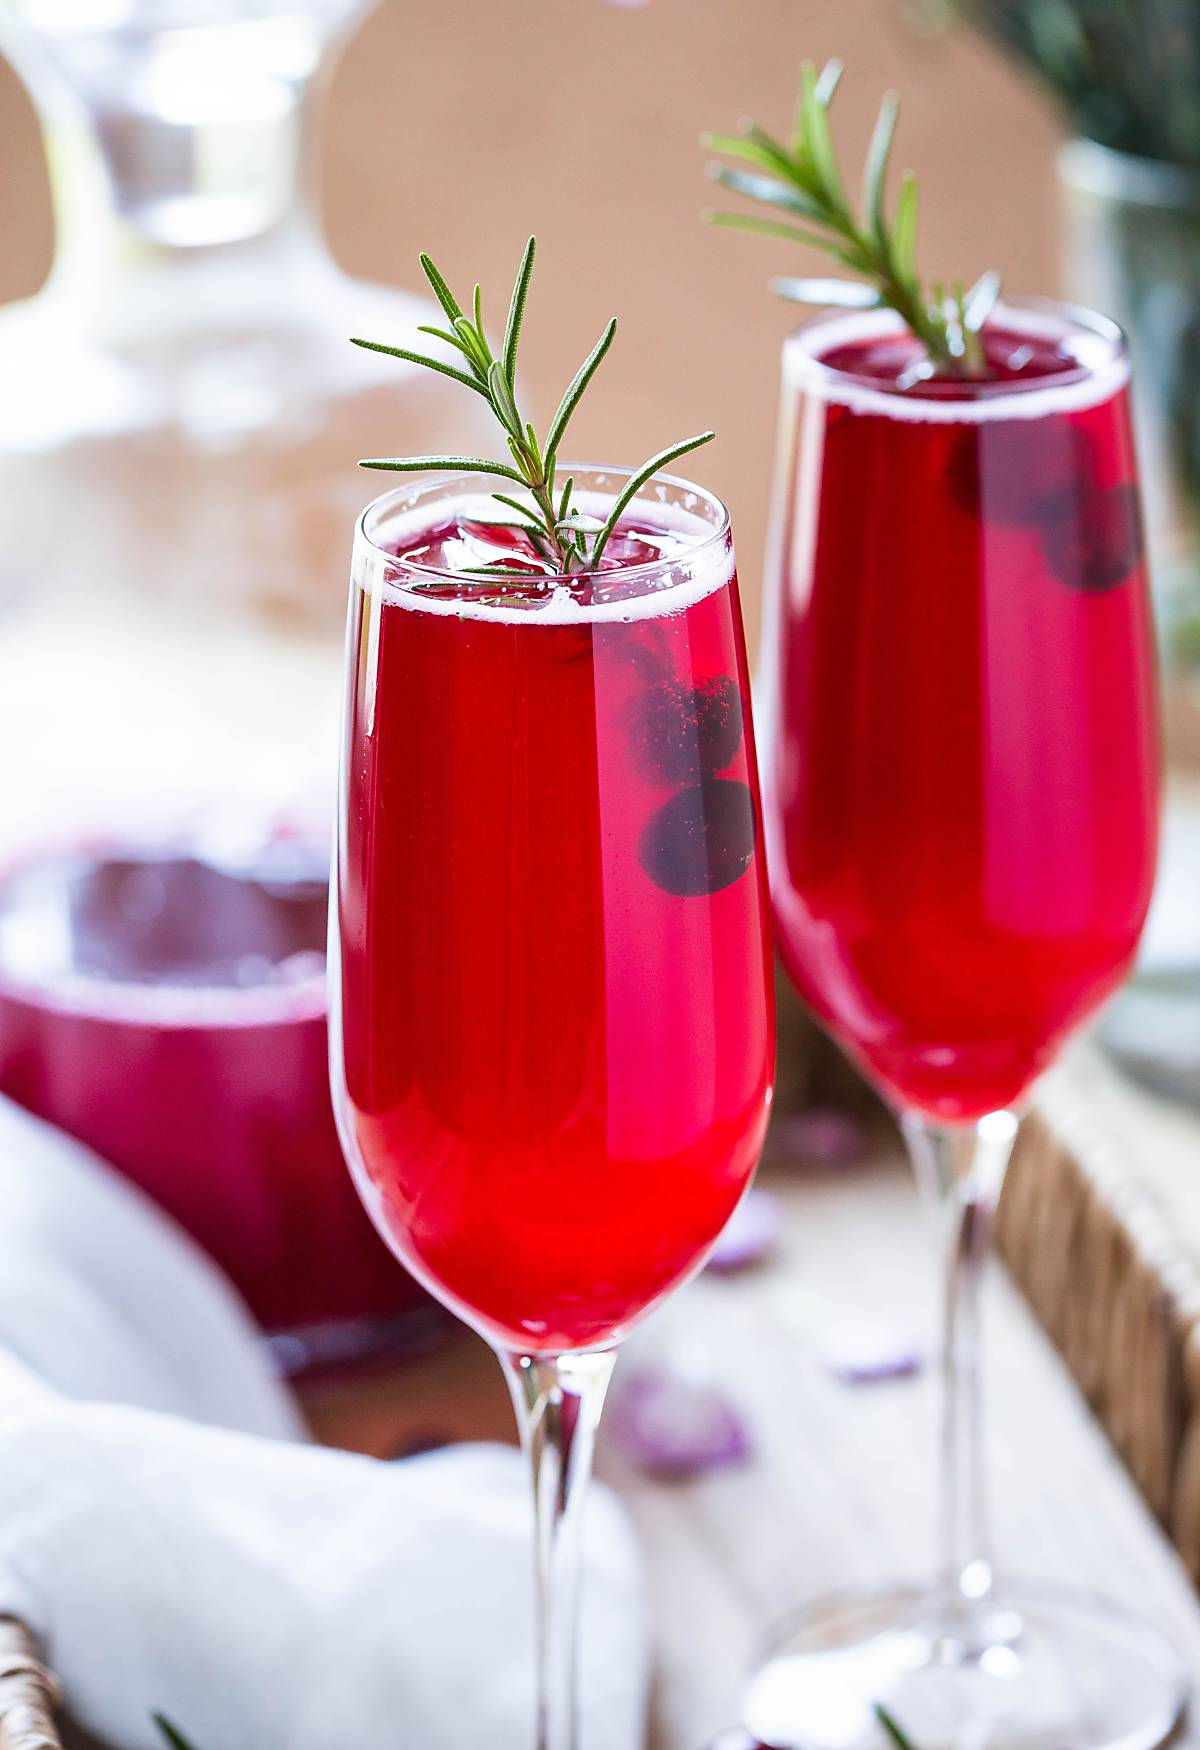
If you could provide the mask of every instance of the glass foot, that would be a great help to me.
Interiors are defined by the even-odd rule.
[[[1167,1740],[1183,1718],[1190,1688],[1183,1667],[1159,1632],[1121,1608],[1086,1594],[1043,1586],[1001,1586],[984,1602],[947,1606],[944,1597],[914,1588],[883,1594],[826,1598],[791,1620],[748,1685],[742,1714],[753,1737],[772,1750],[891,1750],[891,1740],[876,1714],[876,1703],[885,1708],[917,1750],[1153,1750]]]

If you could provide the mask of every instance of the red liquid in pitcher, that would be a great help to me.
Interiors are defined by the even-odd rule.
[[[722,554],[715,577],[656,595],[617,568],[669,556],[680,539],[668,529],[626,528],[608,550],[614,570],[570,597],[534,576],[481,605],[459,584],[358,595],[340,878],[342,1129],[365,1199],[396,1252],[435,1292],[493,1340],[514,1349],[556,1351],[606,1343],[699,1264],[737,1203],[757,1158],[766,1119],[772,1061],[766,916],[744,654],[731,557]],[[465,519],[416,534],[404,551],[453,570],[490,548]],[[504,556],[537,568],[517,543]]]
[[[191,842],[174,849],[126,844],[45,856],[0,881],[0,1090],[95,1149],[175,1217],[223,1268],[261,1323],[271,1330],[308,1328],[313,1357],[341,1358],[342,1346],[328,1331],[344,1322],[388,1317],[425,1299],[383,1248],[347,1181],[328,1093],[324,957],[327,890],[325,845],[282,837],[236,857],[212,858]]]
[[[797,404],[775,550],[776,624],[764,644],[764,688],[771,737],[764,768],[775,914],[782,955],[803,996],[897,1100],[942,1119],[970,1119],[1018,1099],[1068,1035],[1111,992],[1130,964],[1147,908],[1156,856],[1158,775],[1153,642],[1145,589],[1129,410],[1123,368],[1097,378],[1051,334],[993,330],[987,336],[991,386],[919,382],[906,392],[896,382],[914,354],[905,338],[847,339],[820,362],[852,377],[807,394],[811,363],[784,390]]]

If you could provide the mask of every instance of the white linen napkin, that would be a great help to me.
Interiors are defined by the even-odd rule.
[[[244,1313],[215,1270],[171,1224],[85,1151],[0,1101],[0,1610],[20,1615],[39,1638],[79,1721],[119,1750],[163,1750],[150,1714],[162,1712],[201,1750],[480,1750],[528,1750],[533,1740],[532,1528],[525,1463],[511,1448],[468,1446],[390,1464],[306,1445],[295,1408],[268,1368]],[[636,1750],[642,1741],[647,1659],[636,1559],[628,1526],[615,1501],[600,1490],[590,1504],[581,1650],[586,1750]]]
[[[259,1435],[288,1439],[304,1438],[302,1421],[225,1277],[178,1227],[126,1181],[74,1141],[0,1098],[0,1343],[34,1375],[69,1397],[134,1405]]]

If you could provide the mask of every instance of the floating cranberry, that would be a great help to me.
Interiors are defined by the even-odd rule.
[[[1079,433],[1062,421],[1021,419],[965,425],[955,433],[947,467],[947,482],[952,497],[963,511],[997,527],[1037,529],[1042,525],[1046,498],[1071,491],[1078,480],[1090,476],[1091,456]]]
[[[1043,552],[1055,577],[1069,587],[1087,592],[1103,592],[1122,584],[1141,564],[1143,548],[1139,498],[1135,486],[1127,482],[1103,488],[1093,488],[1076,495],[1068,492],[1046,502],[1041,519]]]
[[[694,685],[671,678],[649,686],[633,719],[631,740],[641,765],[668,783],[687,783],[702,775],[714,776],[732,764],[744,736],[743,708],[739,687],[730,675],[704,677]]]
[[[707,777],[702,783],[680,790],[653,814],[642,832],[638,855],[643,869],[662,890],[681,898],[714,893],[732,884],[746,872],[753,858],[756,839],[755,807],[749,788],[740,781]]]

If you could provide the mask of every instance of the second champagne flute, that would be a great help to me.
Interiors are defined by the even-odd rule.
[[[735,191],[807,220],[813,237],[861,276],[859,283],[795,282],[796,296],[851,309],[802,329],[785,345],[781,450],[769,560],[763,653],[764,791],[773,901],[781,954],[803,998],[897,1110],[918,1176],[941,1221],[945,1319],[941,1566],[934,1584],[825,1599],[800,1614],[777,1642],[748,1690],[746,1717],[759,1739],[787,1750],[871,1750],[907,1736],[921,1750],[1152,1750],[1178,1723],[1188,1688],[1178,1661],[1151,1624],[1086,1592],[1025,1583],[993,1570],[982,1499],[978,1343],[980,1271],[1019,1112],[1033,1082],[1129,970],[1147,909],[1156,861],[1159,783],[1154,651],[1143,566],[1124,339],[1104,318],[1040,300],[997,299],[998,276],[986,275],[971,293],[924,290],[915,267],[916,183],[907,174],[889,212],[885,183],[897,105],[886,99],[870,152],[861,218],[850,209],[831,143],[828,112],[841,70],[807,68],[790,143],[757,130],[716,144],[769,163],[770,176],[717,171]]]
[[[777,499],[763,678],[765,807],[780,954],[804,999],[896,1109],[921,1186],[941,1220],[945,1344],[940,1571],[935,1585],[826,1601],[801,1615],[750,1688],[749,1719],[771,1744],[821,1750],[882,1744],[872,1705],[886,1705],[922,1750],[1152,1750],[1176,1724],[1186,1687],[1173,1655],[1150,1625],[1090,1594],[1022,1583],[994,1573],[984,1510],[979,1408],[979,1279],[1018,1116],[1033,1081],[1129,970],[1148,903],[1156,858],[1158,777],[1152,632],[1140,555],[1124,347],[1110,323],[1047,303],[1000,305],[985,332],[990,380],[900,389],[895,364],[909,344],[888,312],[816,322],[786,345],[784,462]]]

